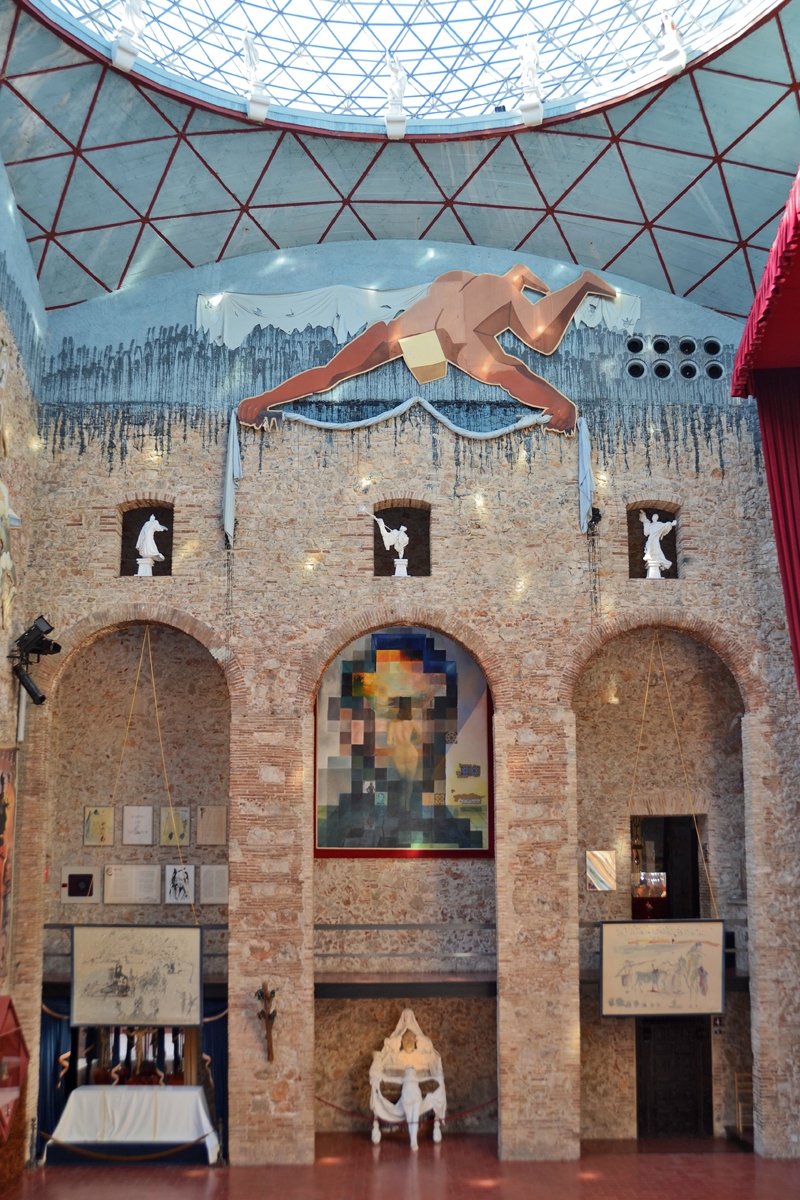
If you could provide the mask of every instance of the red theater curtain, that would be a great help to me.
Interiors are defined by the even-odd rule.
[[[754,377],[767,479],[790,637],[797,681],[800,687],[800,368],[755,371]]]

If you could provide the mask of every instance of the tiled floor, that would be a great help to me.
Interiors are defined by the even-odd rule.
[[[502,1163],[497,1160],[493,1136],[446,1135],[440,1147],[425,1140],[415,1156],[401,1140],[387,1140],[375,1148],[364,1135],[318,1135],[316,1164],[312,1167],[291,1167],[214,1169],[195,1167],[52,1167],[31,1172],[6,1196],[10,1200],[140,1200],[144,1194],[162,1200],[478,1200],[622,1200],[773,1200],[800,1195],[800,1161],[767,1160],[733,1149],[723,1141],[667,1143],[588,1143],[580,1161],[568,1163]]]

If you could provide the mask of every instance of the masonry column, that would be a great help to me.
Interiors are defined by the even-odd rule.
[[[303,765],[313,763],[314,715],[257,706],[254,700],[248,708],[232,711],[231,766],[229,951],[229,1159],[233,1165],[260,1165],[272,1163],[314,1163],[313,1056],[314,1044],[312,871],[313,863],[313,769]],[[258,1019],[259,1004],[254,995],[264,981],[275,991],[274,1062],[269,1063],[263,1022]]]
[[[580,1153],[580,1044],[577,874],[577,799],[575,757],[575,722],[573,712],[560,707],[520,706],[520,710],[500,709],[495,714],[495,798],[498,976],[498,1057],[500,1130],[499,1153],[503,1160],[576,1159]]]
[[[800,955],[800,825],[797,819],[797,796],[787,783],[780,759],[782,753],[791,755],[794,740],[786,737],[790,730],[778,729],[766,708],[747,712],[742,722],[747,874],[747,898],[754,1098],[755,1152],[768,1157],[800,1157],[800,1001],[796,973]]]

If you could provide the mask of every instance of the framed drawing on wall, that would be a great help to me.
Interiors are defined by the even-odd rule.
[[[199,1026],[202,1022],[202,954],[201,931],[200,927],[112,926],[72,926],[72,981],[71,1024],[75,1026],[142,1025],[165,1026]]]
[[[601,923],[601,980],[600,993],[601,1015],[609,1017],[705,1015],[724,1013],[724,922],[719,920],[635,921],[607,922]]]
[[[490,857],[493,853],[491,740],[491,700],[485,676],[470,654],[448,638],[426,629],[404,627],[381,630],[361,637],[347,646],[327,668],[318,692],[316,714],[316,854],[320,857]]]

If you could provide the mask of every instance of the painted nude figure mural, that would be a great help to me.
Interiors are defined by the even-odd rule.
[[[615,288],[586,270],[576,281],[554,292],[525,266],[516,264],[505,275],[475,274],[464,271],[447,272],[433,281],[427,294],[390,322],[373,323],[325,364],[302,372],[260,395],[243,400],[237,414],[242,424],[260,427],[268,418],[269,409],[331,389],[348,379],[374,369],[404,355],[403,340],[435,332],[443,359],[479,382],[502,388],[514,399],[551,417],[547,429],[559,432],[572,432],[576,423],[576,406],[554,387],[529,369],[520,359],[504,351],[496,338],[508,329],[535,352],[548,356],[556,351],[578,307],[587,295],[615,298]],[[523,294],[526,288],[543,296],[534,303]]]

